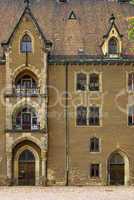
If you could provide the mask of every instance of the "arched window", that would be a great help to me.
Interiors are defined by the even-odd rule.
[[[33,154],[30,150],[27,149],[25,150],[20,154],[19,161],[22,162],[31,161],[35,161],[35,158]]]
[[[13,116],[13,128],[19,130],[35,130],[39,129],[39,125],[37,115],[34,110],[33,108],[23,107],[25,108],[23,108],[16,113],[15,112],[15,116]]]
[[[83,106],[79,106],[77,109],[77,124],[78,126],[82,126],[87,125],[87,108]]]
[[[99,74],[95,73],[93,73],[89,75],[89,90],[92,91],[99,91]]]
[[[130,91],[134,91],[134,72],[130,73],[128,75],[128,90]]]
[[[82,90],[82,91],[86,90],[87,84],[87,78],[86,74],[82,73],[78,73],[77,76],[77,90]]]
[[[113,37],[109,40],[108,47],[108,53],[111,54],[118,54],[118,42],[116,38],[114,37]]]
[[[133,126],[134,124],[134,105],[130,106],[129,105],[128,112],[128,125]]]
[[[16,78],[15,83],[15,91],[16,95],[20,95],[24,96],[22,95],[28,95],[26,96],[30,95],[34,95],[37,94],[37,83],[35,79],[36,78],[34,78],[28,74],[26,73],[25,73],[21,75]]]
[[[31,37],[27,34],[25,34],[22,39],[21,42],[21,44],[20,49],[22,53],[28,53],[32,52],[32,42]]]
[[[113,165],[117,165],[124,164],[124,160],[122,156],[118,153],[114,153],[111,158],[110,160],[110,164]]]
[[[99,152],[100,151],[99,140],[98,138],[94,137],[90,139],[90,152]]]

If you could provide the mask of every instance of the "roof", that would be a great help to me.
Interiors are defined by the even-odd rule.
[[[102,54],[100,46],[103,40],[103,35],[108,32],[109,28],[109,19],[112,13],[113,13],[116,19],[115,22],[117,27],[119,31],[124,37],[122,38],[123,44],[123,55],[130,55],[134,54],[131,47],[134,47],[134,42],[128,40],[128,18],[134,17],[134,6],[127,3],[118,4],[116,0],[111,1],[107,0],[71,0],[67,3],[59,3],[55,0],[31,0],[31,9],[32,13],[40,27],[41,30],[46,39],[52,41],[53,45],[52,55],[77,55],[79,51],[83,50],[84,55],[100,55]],[[21,16],[24,11],[25,6],[23,0],[0,0],[0,41],[1,43],[8,40],[17,24]],[[75,20],[69,20],[68,17],[73,10],[75,14],[77,19]]]

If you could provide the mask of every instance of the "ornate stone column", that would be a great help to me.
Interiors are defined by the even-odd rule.
[[[46,161],[47,159],[46,155],[46,151],[42,151],[41,154],[41,165],[42,169],[41,174],[41,181],[42,183],[41,184],[45,186],[46,184]]]
[[[6,153],[7,159],[7,180],[8,178],[7,182],[9,182],[7,184],[11,185],[12,183],[12,152],[8,152]]]

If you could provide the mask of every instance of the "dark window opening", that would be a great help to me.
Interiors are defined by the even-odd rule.
[[[99,168],[99,164],[91,164],[90,172],[90,176],[96,178],[100,176]]]
[[[99,91],[99,75],[94,73],[92,74],[90,74],[89,79],[89,90],[92,91]]]
[[[87,109],[88,108],[84,107],[81,106],[77,108],[77,124],[78,126],[82,126],[87,125]]]
[[[128,90],[130,91],[134,91],[134,73],[130,73],[128,76]]]
[[[77,74],[77,90],[82,90],[82,91],[86,90],[87,82],[87,78],[86,74],[80,73],[81,74]]]
[[[129,107],[128,112],[128,124],[129,126],[133,126],[134,124],[134,105],[133,105]]]
[[[95,138],[91,138],[90,141],[90,152],[99,152],[100,150],[99,143],[99,139],[94,137]]]
[[[94,125],[92,126],[99,125],[100,125],[100,116],[98,115],[100,115],[99,111],[99,107],[89,107],[89,125]]]
[[[118,54],[118,44],[117,39],[113,37],[113,38],[110,39],[109,42],[108,46],[109,50],[109,54]]]

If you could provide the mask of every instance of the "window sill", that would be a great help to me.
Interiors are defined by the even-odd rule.
[[[76,90],[76,93],[87,93],[91,94],[89,93],[94,94],[102,94],[102,91],[101,90],[97,91],[93,91],[85,90]]]
[[[89,179],[93,181],[97,181],[95,180],[100,181],[101,181],[101,178],[99,177],[91,177],[90,175]]]
[[[25,130],[19,129],[21,130],[17,129],[6,129],[5,132],[8,133],[46,133],[46,129],[45,128],[43,129],[29,130]]]
[[[82,125],[84,126],[76,125],[76,128],[99,128],[103,126],[99,125],[84,125],[86,126]]]
[[[90,154],[100,154],[101,152],[102,151],[95,152],[91,152],[90,150]]]
[[[134,94],[134,90],[127,90],[127,93],[132,94]]]

